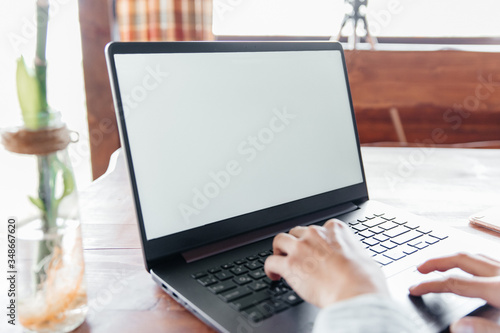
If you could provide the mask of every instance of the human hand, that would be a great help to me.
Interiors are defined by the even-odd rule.
[[[443,293],[450,292],[458,295],[470,297],[478,297],[484,299],[491,305],[500,308],[500,262],[483,255],[472,255],[463,253],[453,255],[429,260],[420,265],[417,269],[424,274],[436,271],[444,272],[453,268],[459,268],[464,271],[473,275],[472,277],[462,277],[452,276],[441,279],[421,283],[415,286],[410,287],[410,295],[419,296],[429,293]],[[500,326],[493,322],[483,318],[465,317],[450,326],[451,332],[500,332]]]
[[[345,224],[338,220],[329,220],[323,226],[295,227],[288,234],[282,233],[277,235],[273,242],[274,255],[268,257],[265,263],[265,272],[273,281],[283,277],[299,296],[305,300],[321,308],[328,306],[336,302],[364,294],[373,293],[388,295],[385,277],[377,265],[365,252],[359,242]]]

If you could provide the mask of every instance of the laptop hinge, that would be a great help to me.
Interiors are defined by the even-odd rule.
[[[303,225],[308,225],[325,221],[330,218],[345,214],[358,209],[358,206],[352,203],[346,203],[335,207],[302,216],[265,228],[253,231],[224,240],[184,252],[182,255],[188,263],[202,259],[233,249],[262,240],[273,236],[281,232],[287,231],[296,226]]]

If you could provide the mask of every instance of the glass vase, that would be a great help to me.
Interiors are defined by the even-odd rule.
[[[72,169],[67,149],[70,139],[69,132],[64,125],[52,119],[48,127],[38,130],[31,130],[20,128],[2,131],[2,141],[7,150],[13,152],[12,158],[20,157],[18,163],[31,163],[36,181],[31,184],[34,190],[19,197],[25,200],[22,205],[13,205],[17,208],[27,206],[16,212],[17,262],[18,295],[17,299],[18,320],[27,332],[69,332],[83,323],[88,309],[84,267],[83,251],[77,193]],[[25,182],[26,175],[20,173],[19,183]]]

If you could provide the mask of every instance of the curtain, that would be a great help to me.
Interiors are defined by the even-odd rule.
[[[120,38],[123,41],[179,41],[202,40],[213,40],[212,27],[212,0],[116,0],[116,15]]]

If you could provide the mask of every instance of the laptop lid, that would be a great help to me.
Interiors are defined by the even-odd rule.
[[[290,43],[258,42],[191,42],[115,43],[107,45],[106,53],[123,149],[126,155],[147,268],[159,260],[179,253],[308,214],[349,202],[360,202],[368,199],[344,57],[340,44],[328,42],[294,42]]]

